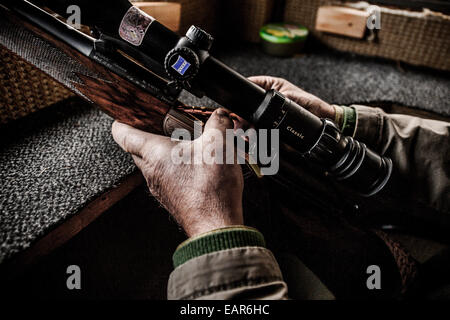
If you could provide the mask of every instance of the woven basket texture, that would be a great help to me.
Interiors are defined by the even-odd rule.
[[[27,115],[38,110],[46,107],[74,95],[73,93],[36,68],[5,48],[0,45],[0,124],[4,124]]]
[[[414,16],[406,14],[400,10],[396,11],[381,12],[381,27],[375,41],[369,41],[365,39],[356,39],[314,31],[317,10],[320,5],[336,4],[336,1],[318,0],[286,0],[285,21],[300,23],[312,30],[313,35],[329,46],[338,50],[402,61],[410,64],[430,67],[442,70],[450,70],[450,17],[442,15],[428,14]]]

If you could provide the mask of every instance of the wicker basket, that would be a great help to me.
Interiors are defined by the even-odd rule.
[[[313,35],[329,46],[339,50],[403,61],[410,64],[430,67],[442,70],[450,70],[450,17],[428,11],[420,12],[413,12],[402,10],[386,9],[382,8],[381,17],[381,28],[378,32],[377,41],[360,40],[329,34],[314,31],[317,10],[319,6],[329,4],[340,4],[339,2],[327,0],[286,0],[285,20],[303,24],[311,30]]]
[[[0,124],[4,124],[8,122],[22,117],[74,95],[73,93],[36,68],[5,48],[0,45]]]
[[[228,0],[223,3],[222,11],[223,10],[222,24],[223,32],[227,34],[232,34],[233,38],[237,38],[244,41],[255,42],[260,42],[259,31],[263,25],[271,19],[274,6],[275,0]]]

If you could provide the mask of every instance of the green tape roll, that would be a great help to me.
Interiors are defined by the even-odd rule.
[[[263,49],[266,53],[277,56],[290,56],[300,52],[301,51],[308,36],[308,29],[300,25],[285,23],[272,23],[262,27],[260,31],[260,35],[262,42]]]

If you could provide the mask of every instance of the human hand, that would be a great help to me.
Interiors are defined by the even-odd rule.
[[[183,152],[191,152],[208,150],[214,142],[216,134],[221,134],[224,142],[226,129],[233,129],[233,122],[227,110],[217,109],[206,123],[202,136],[192,141],[173,141],[169,138],[142,131],[116,121],[112,127],[112,133],[115,141],[120,145],[122,149],[131,154],[136,164],[142,172],[147,182],[150,191],[171,214],[190,237],[219,228],[243,224],[242,198],[243,188],[243,179],[241,167],[237,163],[233,164],[208,164],[202,161],[198,164],[175,164],[172,157],[172,151],[177,146],[182,148]],[[225,145],[223,150],[225,155]]]
[[[280,92],[289,99],[295,102],[318,117],[330,119],[334,121],[336,113],[335,108],[317,97],[305,91],[294,85],[285,79],[267,76],[255,76],[248,79],[267,90],[273,89]]]

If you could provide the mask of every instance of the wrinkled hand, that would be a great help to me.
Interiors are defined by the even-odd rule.
[[[150,191],[172,215],[190,237],[219,228],[243,224],[242,202],[243,178],[240,164],[207,164],[203,162],[196,164],[177,164],[172,161],[172,151],[175,146],[183,144],[183,151],[193,152],[194,148],[207,148],[214,140],[213,136],[219,132],[223,135],[223,141],[225,141],[225,130],[233,128],[233,122],[228,112],[223,109],[217,109],[206,123],[202,136],[192,141],[173,141],[169,138],[142,131],[116,121],[112,127],[112,133],[115,140],[125,151],[131,153],[134,160],[146,179]]]
[[[267,76],[255,76],[248,79],[257,84],[266,90],[273,89],[278,91],[284,95],[289,99],[295,102],[317,116],[323,118],[327,118],[333,120],[335,119],[335,110],[332,106],[315,96],[303,90],[284,79]]]

